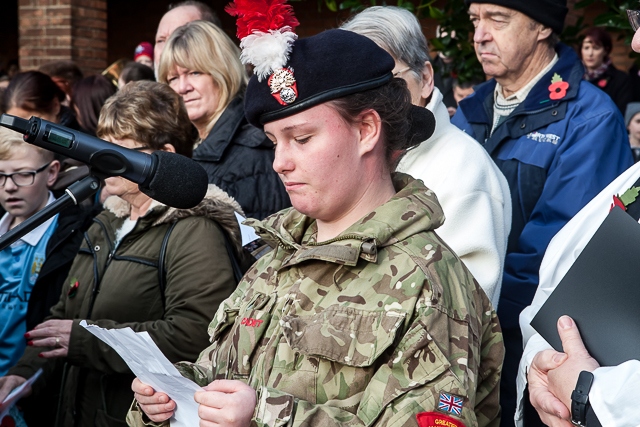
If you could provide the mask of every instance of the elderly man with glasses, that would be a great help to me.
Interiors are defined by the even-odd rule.
[[[586,350],[575,322],[569,316],[562,316],[558,322],[558,330],[563,346],[564,353],[554,351],[530,326],[530,322],[576,259],[609,212],[613,195],[625,193],[629,188],[640,187],[640,163],[636,163],[605,188],[570,221],[560,231],[549,244],[540,268],[540,284],[532,304],[523,311],[520,322],[525,342],[524,356],[521,361],[518,380],[519,402],[523,403],[523,392],[528,389],[530,400],[544,424],[553,427],[569,427],[573,425],[592,427],[600,426],[633,427],[640,425],[640,412],[637,408],[637,398],[640,394],[640,360],[631,360],[616,366],[602,367]],[[640,53],[640,11],[630,11],[628,13],[631,26],[636,32],[632,42],[633,50]],[[528,418],[519,411],[516,416],[516,425],[532,426]],[[637,220],[637,216],[631,206],[640,203],[640,198],[625,206],[627,213]]]

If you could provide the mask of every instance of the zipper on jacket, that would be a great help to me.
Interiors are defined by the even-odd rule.
[[[84,233],[87,244],[93,256],[94,282],[88,310],[86,315],[86,319],[89,320],[91,316],[94,305],[100,290],[101,278],[98,269],[98,257],[88,236],[88,231]],[[109,250],[104,270],[106,271],[112,259],[116,249],[110,240],[105,226],[98,218],[93,220],[101,227],[109,246],[108,250]]]
[[[343,235],[321,242],[311,242],[306,245],[309,246],[321,246],[345,240],[358,240],[364,242],[371,240],[375,240],[370,237],[366,237],[354,234],[347,234]]]
[[[349,240],[358,240],[362,242],[373,241],[375,245],[375,239],[370,237],[366,237],[355,234],[345,234],[347,235],[338,236],[329,240],[321,242],[312,242],[304,244],[307,246],[322,246],[340,241]],[[279,242],[279,246],[289,250],[296,250],[296,247],[286,242],[279,236],[275,235]]]

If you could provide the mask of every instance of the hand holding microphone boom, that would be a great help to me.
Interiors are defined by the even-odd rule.
[[[179,208],[190,208],[196,206],[205,196],[208,184],[207,174],[201,166],[189,158],[173,153],[158,151],[148,154],[125,148],[120,146],[36,117],[27,120],[17,117],[4,114],[0,117],[0,125],[23,134],[25,141],[46,149],[80,161],[90,166],[93,172],[104,177],[121,176],[138,184],[141,191],[150,197],[167,205]]]

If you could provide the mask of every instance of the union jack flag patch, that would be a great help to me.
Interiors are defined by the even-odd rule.
[[[442,411],[460,416],[462,412],[464,400],[463,398],[450,394],[444,393],[440,393],[438,409]]]

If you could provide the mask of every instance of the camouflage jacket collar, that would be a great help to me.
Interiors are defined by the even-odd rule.
[[[397,193],[391,199],[358,221],[338,236],[328,241],[316,243],[303,243],[303,239],[310,227],[315,227],[315,220],[291,208],[275,214],[261,221],[249,219],[246,224],[252,226],[261,237],[274,248],[280,247],[292,253],[285,264],[290,265],[313,259],[349,265],[355,265],[360,257],[374,263],[377,259],[377,250],[404,240],[418,233],[436,230],[444,221],[444,214],[433,192],[420,181],[405,174],[397,173],[392,176]]]

